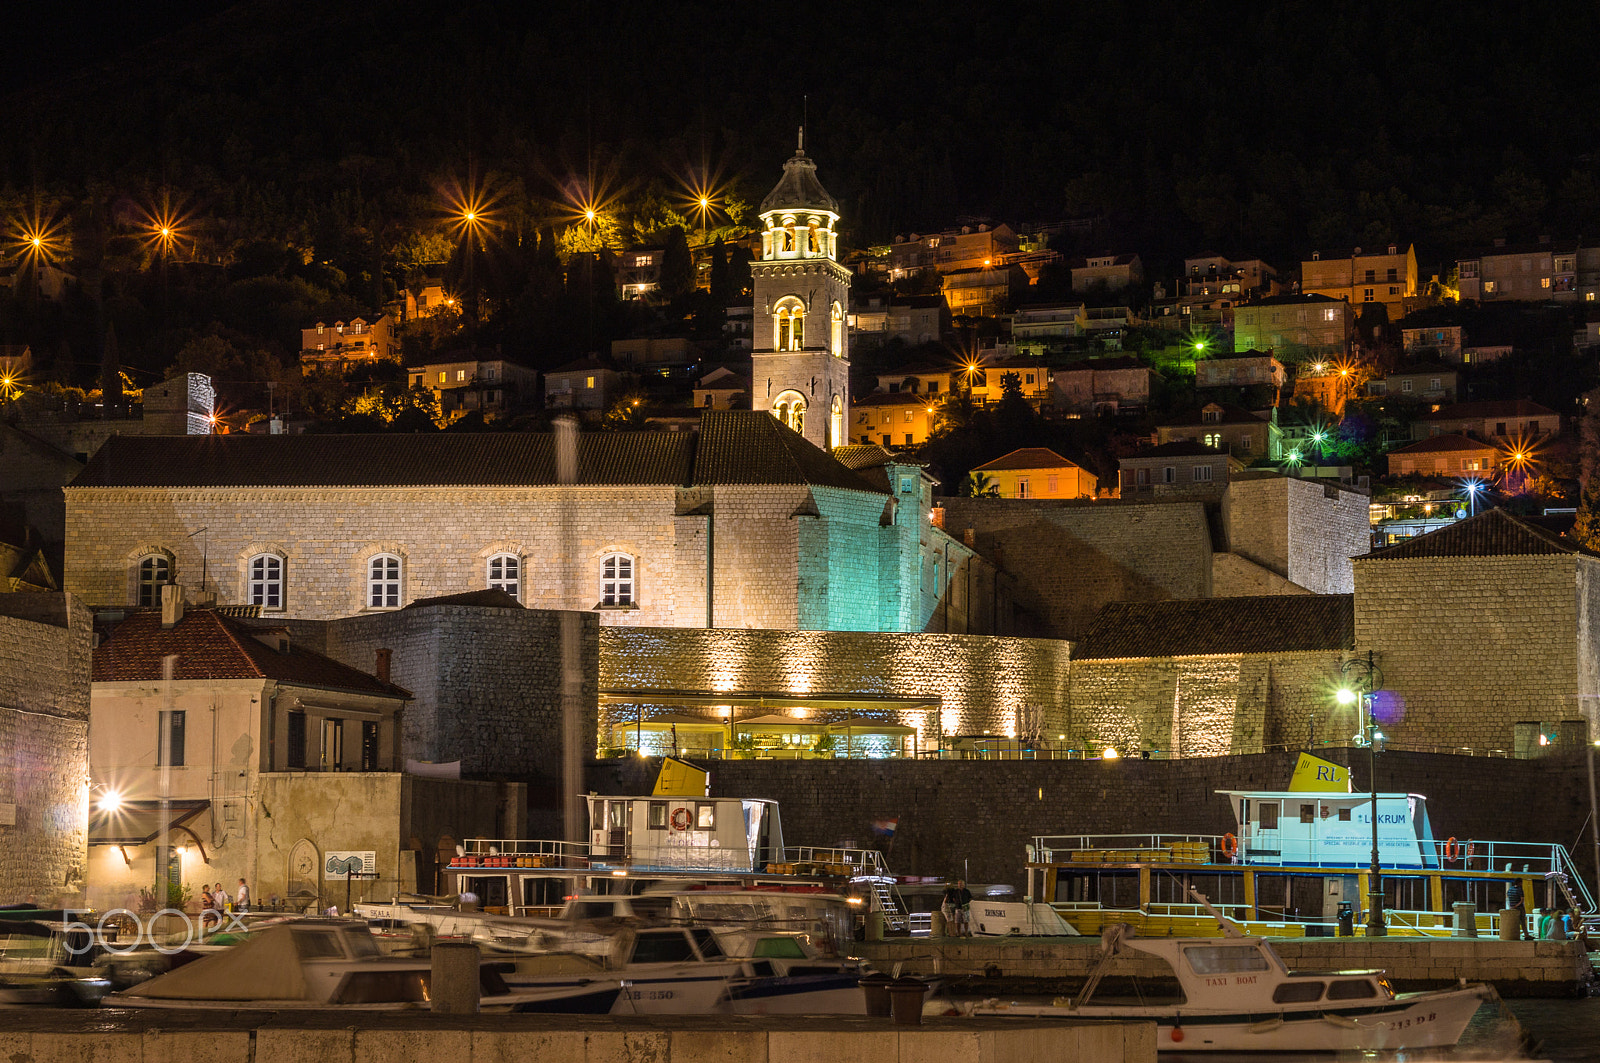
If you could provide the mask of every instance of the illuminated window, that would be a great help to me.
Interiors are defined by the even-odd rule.
[[[283,609],[284,562],[282,558],[274,554],[261,554],[250,559],[248,568],[249,574],[246,603],[259,606],[269,610]]]
[[[641,267],[647,267],[653,265],[653,255],[647,254],[639,254],[636,258],[635,265]]]
[[[458,369],[456,372],[456,380],[459,382],[464,382],[467,378],[466,370],[462,369]]]
[[[447,383],[448,379],[448,375],[446,371],[441,371],[439,374],[439,382],[442,384]]]
[[[798,305],[781,307],[777,313],[775,321],[776,332],[775,341],[775,349],[779,351],[798,351],[804,348],[804,312]]]
[[[587,376],[585,385],[587,389],[593,389],[595,386],[595,376]]]
[[[1484,280],[1482,287],[1484,293],[1489,294],[1496,293],[1498,286],[1496,281]]]
[[[914,411],[910,410],[905,410],[903,419],[905,423],[912,423],[914,418]]]
[[[1551,287],[1551,280],[1548,276],[1541,278],[1541,287],[1547,289]]]
[[[1017,489],[1016,498],[1023,499],[1030,497],[1029,492],[1030,487],[1029,482],[1026,478],[1019,478],[1017,481]]]
[[[151,555],[141,560],[138,567],[137,584],[137,605],[153,607],[161,604],[161,592],[159,588],[170,581],[171,565],[169,558],[163,555]]]
[[[487,562],[487,586],[491,589],[501,590],[520,601],[520,560],[517,555],[506,553],[491,556]]]
[[[392,609],[401,606],[401,558],[391,554],[379,554],[369,559],[367,574],[367,603],[369,608],[380,609]]]
[[[632,556],[621,553],[605,555],[601,562],[601,594],[600,605],[605,606],[629,606],[635,604],[635,562]]]
[[[779,395],[773,406],[773,414],[781,422],[796,432],[804,434],[806,403],[804,398],[798,391],[786,390]],[[886,422],[890,414],[885,411],[884,416]]]

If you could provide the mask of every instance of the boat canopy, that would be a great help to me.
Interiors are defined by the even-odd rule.
[[[1240,863],[1280,866],[1356,867],[1368,862],[1372,846],[1372,794],[1341,791],[1250,791],[1217,790],[1228,797],[1236,819]],[[1383,867],[1434,869],[1440,864],[1423,795],[1410,793],[1379,793],[1377,799],[1379,857]]]

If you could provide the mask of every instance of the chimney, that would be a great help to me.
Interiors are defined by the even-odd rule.
[[[976,549],[976,537],[975,528],[969,527],[965,530],[963,540],[965,545],[970,549]]]
[[[181,585],[174,583],[168,583],[161,586],[161,625],[163,629],[170,629],[180,622],[184,613],[184,593]]]
[[[392,650],[388,648],[376,648],[375,673],[376,677],[382,682],[387,683],[391,682],[391,662]]]
[[[945,508],[941,506],[930,509],[930,522],[932,526],[943,530],[945,527]]]

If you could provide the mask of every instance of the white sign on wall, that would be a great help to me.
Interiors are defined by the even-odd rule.
[[[375,851],[337,851],[331,850],[326,853],[324,860],[325,880],[344,880],[352,873],[358,876],[375,876]]]

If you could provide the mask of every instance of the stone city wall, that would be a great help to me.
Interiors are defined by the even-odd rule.
[[[461,761],[463,774],[525,780],[560,779],[563,683],[572,682],[584,736],[596,733],[597,695],[595,681],[599,626],[596,614],[441,604],[318,622],[292,623],[293,635],[320,652],[366,672],[374,672],[378,648],[391,649],[391,680],[415,695],[401,712],[403,756],[416,760]]]
[[[81,895],[88,864],[87,833],[89,761],[88,754],[91,624],[89,612],[67,594],[12,594],[0,596],[0,767],[0,891],[0,895],[15,902],[33,898],[43,905],[56,900],[70,901]]]
[[[1515,723],[1582,720],[1595,692],[1594,632],[1586,625],[1600,615],[1600,562],[1571,554],[1470,558],[1372,559],[1356,563],[1355,623],[1357,648],[1373,650],[1381,677],[1379,713],[1386,734],[1401,742],[1513,750]]]
[[[1155,601],[1176,598],[1201,598],[1211,596],[1212,536],[1203,502],[1126,503],[944,498],[946,530],[958,539],[973,528],[978,550],[1017,578],[1016,602],[1040,623],[1040,634],[1060,638],[1080,638],[1102,605],[1114,601]]]
[[[1299,751],[1212,758],[1006,761],[903,760],[709,761],[713,795],[769,798],[779,801],[786,845],[861,846],[886,849],[889,866],[901,875],[960,875],[972,881],[1024,887],[1025,846],[1037,835],[1166,833],[1220,835],[1238,829],[1227,800],[1217,790],[1280,790],[1286,787]],[[1425,795],[1434,837],[1567,844],[1586,839],[1572,854],[1585,881],[1594,882],[1593,851],[1584,832],[1590,807],[1583,754],[1527,760],[1389,751],[1377,756],[1379,789]],[[661,761],[629,757],[590,763],[587,788],[603,794],[648,794]],[[1317,747],[1318,756],[1353,767],[1357,790],[1368,785],[1368,753],[1363,750]],[[891,842],[874,832],[873,822],[886,819],[899,821]]]

